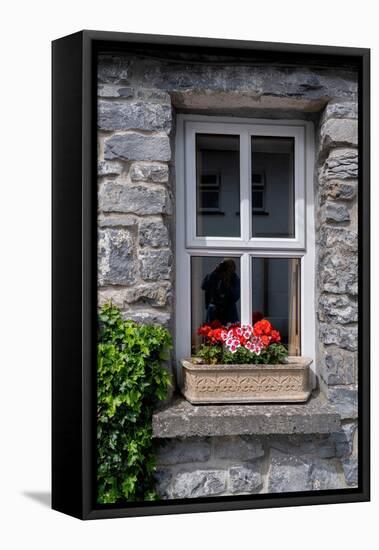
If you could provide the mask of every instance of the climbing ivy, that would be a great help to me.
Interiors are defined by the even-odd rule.
[[[139,324],[128,320],[124,321],[119,310],[111,304],[105,304],[99,314],[97,388],[97,483],[98,491],[97,500],[99,504],[111,504],[129,501],[156,500],[157,496],[154,487],[155,454],[152,438],[152,413],[157,401],[165,399],[171,382],[170,375],[162,364],[168,359],[172,341],[169,333],[164,327]]]

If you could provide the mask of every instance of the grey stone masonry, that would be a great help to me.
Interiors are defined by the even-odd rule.
[[[316,373],[321,394],[304,405],[229,406],[197,408],[181,401],[155,415],[153,424],[158,449],[157,487],[162,498],[180,498],[352,487],[357,484],[357,419],[358,217],[358,79],[354,69],[290,66],[260,63],[253,59],[209,56],[202,54],[168,52],[164,56],[105,53],[98,58],[98,289],[99,305],[110,300],[120,308],[125,318],[173,327],[175,308],[174,252],[175,224],[184,220],[175,220],[175,111],[257,118],[313,120],[316,139],[314,197],[316,224]]]
[[[321,387],[329,400],[344,418],[356,419],[357,415],[357,379],[358,304],[357,300],[358,286],[358,261],[357,210],[358,190],[357,181],[358,171],[357,102],[353,101],[334,100],[327,105],[321,118],[318,160],[318,175],[316,191],[316,262],[317,283],[316,288],[316,308],[318,315],[318,354],[317,358]]]
[[[122,55],[104,54],[99,57],[98,70],[98,141],[99,145],[98,166],[99,185],[98,189],[99,229],[98,299],[100,305],[110,301],[120,308],[125,317],[140,322],[164,325],[170,327],[172,323],[172,309],[173,261],[171,244],[170,223],[173,211],[172,196],[169,180],[169,163],[171,159],[172,102],[169,94],[136,81],[134,61]]]
[[[329,434],[248,436],[196,437],[161,440],[157,444],[156,488],[161,499],[182,498],[195,498],[201,496],[219,496],[335,489],[353,487],[357,484],[356,434],[349,423]]]

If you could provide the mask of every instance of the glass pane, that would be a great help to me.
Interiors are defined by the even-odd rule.
[[[201,343],[201,338],[197,334],[197,330],[202,324],[218,321],[222,324],[232,323],[240,321],[240,258],[228,258],[216,256],[208,256],[204,257],[191,257],[191,297],[192,351],[198,347]]]
[[[294,138],[278,137],[264,137],[254,136],[252,140],[252,237],[282,238],[293,238],[295,234],[294,213]]]
[[[239,215],[240,205],[240,175],[239,136],[231,135],[203,134],[196,134],[196,167],[197,189],[196,193],[197,207],[197,236],[203,236],[240,237],[240,219]]]
[[[253,323],[265,317],[281,333],[282,341],[288,348],[290,355],[300,355],[300,329],[301,325],[300,314],[300,259],[276,258],[252,258],[252,277]]]

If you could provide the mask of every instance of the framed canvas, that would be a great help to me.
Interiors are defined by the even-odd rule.
[[[368,49],[84,31],[53,41],[53,293],[52,508],[82,519],[366,501],[370,499],[370,339],[369,186],[370,164],[370,53]]]

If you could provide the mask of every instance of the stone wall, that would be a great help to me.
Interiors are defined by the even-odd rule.
[[[98,144],[98,179],[99,235],[98,242],[99,264],[99,305],[110,300],[121,309],[126,317],[141,322],[169,325],[172,308],[172,258],[170,223],[173,208],[168,163],[171,158],[170,134],[172,123],[172,108],[169,96],[157,90],[132,89],[129,85],[130,61],[116,56],[103,56],[99,64]]]
[[[156,474],[158,492],[163,499],[176,498],[192,498],[202,496],[218,496],[334,489],[351,487],[357,484],[357,436],[354,423],[346,422],[340,432],[328,435],[244,436],[174,439],[168,440],[161,444],[158,456],[159,469]]]
[[[156,51],[153,56],[105,54],[99,57],[98,78],[98,201],[99,212],[98,265],[99,305],[110,300],[120,307],[125,317],[143,322],[164,324],[173,331],[175,282],[173,253],[175,190],[174,145],[175,111],[273,118],[308,118],[315,121],[318,146],[315,183],[316,243],[317,375],[321,390],[343,418],[342,432],[328,436],[264,436],[259,439],[245,438],[172,439],[163,446],[159,458],[160,492],[166,497],[277,491],[352,485],[356,483],[357,461],[356,440],[357,392],[357,76],[353,69],[301,68],[294,66],[269,66],[248,60],[166,53],[161,56]],[[349,444],[339,442],[347,434]]]

